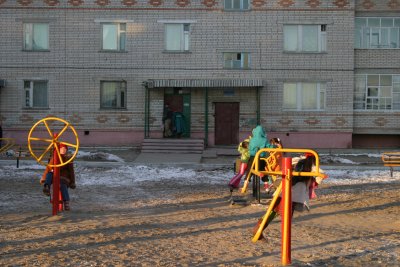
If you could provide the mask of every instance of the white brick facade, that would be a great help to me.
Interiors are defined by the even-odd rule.
[[[354,50],[354,16],[390,15],[399,14],[400,6],[388,6],[391,1],[381,0],[370,8],[366,1],[342,0],[310,1],[300,0],[284,1],[280,0],[250,1],[251,10],[240,12],[223,11],[223,0],[159,1],[30,1],[0,1],[0,79],[6,80],[6,86],[0,89],[0,118],[5,136],[15,136],[20,144],[25,142],[27,133],[35,121],[50,115],[60,117],[69,121],[77,128],[83,145],[139,145],[144,137],[145,119],[145,88],[142,83],[152,79],[190,80],[247,79],[263,80],[264,85],[260,90],[260,109],[257,111],[257,90],[252,87],[234,88],[234,95],[223,95],[223,88],[208,88],[208,128],[209,146],[214,145],[214,129],[213,102],[240,102],[240,138],[247,136],[256,125],[258,111],[260,121],[270,136],[280,136],[286,146],[323,148],[352,147],[352,134],[398,134],[400,126],[398,120],[399,112],[354,112],[353,106],[354,74],[372,72],[400,74],[400,50]],[[327,51],[323,53],[288,53],[283,51],[283,28],[284,24],[327,24]],[[286,111],[282,109],[283,97],[283,86],[284,82],[322,82],[326,84],[326,105],[324,111]],[[165,53],[164,48],[164,20],[191,21],[190,53]],[[120,110],[100,110],[100,80],[126,80],[127,88],[127,108]],[[122,21],[127,23],[125,52],[101,52],[101,25],[102,21]],[[23,22],[45,22],[49,24],[49,51],[42,52],[23,51]],[[205,88],[190,88],[191,128],[191,138],[205,138]],[[24,109],[24,80],[41,79],[48,81],[48,109]],[[149,125],[151,138],[161,136],[161,130],[164,94],[163,89],[150,89],[150,104]],[[223,69],[223,51],[248,52],[251,56],[250,68],[243,70]],[[90,135],[84,135],[82,131],[90,131]]]

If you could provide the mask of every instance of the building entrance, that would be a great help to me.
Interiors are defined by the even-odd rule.
[[[238,144],[239,122],[239,103],[235,102],[221,102],[219,103],[215,103],[215,145],[227,145]]]

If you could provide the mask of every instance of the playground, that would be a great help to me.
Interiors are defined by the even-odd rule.
[[[265,213],[266,205],[230,205],[227,183],[233,173],[232,168],[203,169],[153,167],[125,162],[116,155],[109,157],[119,160],[112,162],[99,162],[76,159],[77,188],[71,191],[71,211],[64,211],[53,217],[48,197],[43,195],[39,180],[45,168],[34,161],[22,161],[18,169],[14,164],[2,162],[0,166],[0,266],[13,266],[281,266],[281,221],[279,216],[267,229],[268,239],[252,243],[252,229],[260,216]],[[292,222],[292,266],[396,266],[400,260],[400,173],[396,170],[391,178],[389,168],[347,168],[335,166],[325,170],[330,177],[317,190],[318,198],[311,200],[311,212],[295,213]],[[245,196],[250,200],[252,196],[249,191]],[[243,197],[235,192],[234,197]]]

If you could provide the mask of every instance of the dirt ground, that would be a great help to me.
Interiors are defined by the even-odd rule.
[[[267,240],[251,243],[252,229],[258,218],[264,214],[267,205],[251,204],[251,195],[241,196],[236,192],[234,197],[248,199],[248,205],[230,205],[228,191],[225,185],[198,184],[194,186],[171,180],[167,183],[160,181],[142,181],[136,187],[90,186],[79,186],[73,193],[71,211],[52,216],[49,201],[38,188],[37,179],[30,177],[19,179],[4,178],[0,175],[0,235],[0,266],[281,266],[281,241],[280,218],[276,219],[266,230]],[[296,213],[293,217],[291,251],[292,266],[399,266],[400,258],[400,183],[389,183],[337,186],[322,185],[317,192],[319,197],[311,202],[311,212]]]

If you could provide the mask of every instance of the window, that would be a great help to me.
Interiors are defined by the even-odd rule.
[[[225,10],[248,10],[249,8],[249,1],[247,0],[225,0],[224,2],[224,6]]]
[[[48,106],[48,88],[47,81],[24,81],[25,101],[25,107],[34,108],[47,108]]]
[[[126,23],[103,23],[102,26],[102,50],[111,51],[125,51],[126,35]]]
[[[325,93],[326,91],[324,83],[284,83],[283,98],[283,108],[290,110],[325,110]]]
[[[326,52],[326,25],[284,25],[284,51],[293,52]]]
[[[355,80],[354,108],[354,109],[359,110],[400,110],[400,75],[386,75],[375,74],[371,75],[370,74],[366,75],[356,75]]]
[[[49,25],[46,23],[24,23],[24,50],[39,51],[48,50],[49,48]]]
[[[102,81],[101,84],[101,92],[100,96],[101,98],[101,102],[100,104],[101,108],[114,109],[122,109],[126,108],[126,82],[124,81]]]
[[[387,49],[400,48],[400,18],[359,18],[361,17],[355,19],[355,48],[380,49]]]
[[[189,51],[190,29],[190,24],[175,23],[171,23],[169,24],[165,24],[165,50],[170,51],[177,51],[181,52],[185,51]]]
[[[250,60],[250,55],[251,54],[242,52],[243,53],[231,52],[225,52],[224,54],[223,52],[224,60],[224,68],[231,69],[247,69],[249,68]]]

